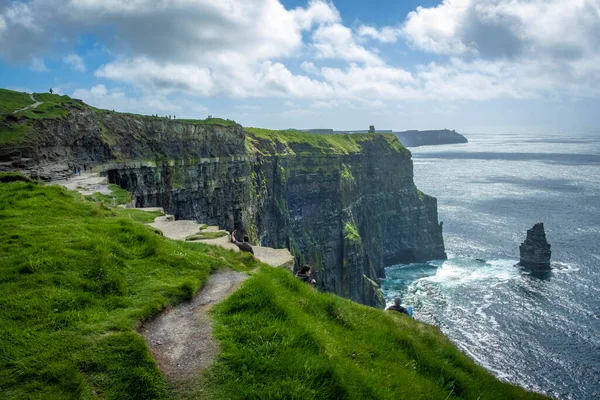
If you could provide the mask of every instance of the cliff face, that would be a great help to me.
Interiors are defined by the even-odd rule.
[[[61,120],[37,122],[32,139],[20,146],[0,149],[0,161],[46,179],[59,177],[69,173],[73,166],[94,165],[108,176],[110,181],[132,192],[138,206],[161,206],[177,217],[247,232],[254,241],[266,246],[289,248],[300,262],[313,265],[320,288],[368,305],[381,306],[384,302],[377,282],[384,276],[384,266],[401,262],[413,262],[445,258],[441,228],[438,224],[436,199],[418,192],[413,182],[411,154],[389,135],[336,135],[324,137],[299,133],[244,130],[240,125],[194,124],[147,117],[92,111],[78,111]]]
[[[468,142],[467,138],[453,130],[443,129],[445,130],[440,130],[420,131],[414,130],[399,132],[394,132],[394,134],[403,145],[409,147],[415,147],[431,145],[466,143]]]

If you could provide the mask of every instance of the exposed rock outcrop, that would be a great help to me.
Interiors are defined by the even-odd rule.
[[[401,143],[407,147],[415,147],[431,145],[466,143],[468,142],[467,138],[453,130],[443,129],[445,130],[438,130],[420,131],[414,130],[399,132],[394,132],[394,133]]]
[[[0,148],[0,162],[12,169],[20,169],[32,176],[44,179],[56,179],[68,175],[74,165],[94,165],[94,172],[102,172],[108,179],[133,193],[137,207],[162,207],[178,219],[190,219],[229,230],[246,231],[254,244],[278,248],[288,248],[300,263],[312,264],[320,287],[368,305],[384,306],[379,284],[386,265],[446,258],[441,227],[438,223],[436,199],[417,190],[414,184],[411,154],[390,135],[356,135],[340,136],[336,139],[343,151],[321,147],[311,139],[283,142],[276,131],[271,137],[260,136],[235,124],[193,123],[90,110],[74,110],[64,119],[36,121],[30,140],[18,146]]]
[[[520,261],[518,265],[538,270],[546,270],[550,269],[551,245],[547,242],[543,223],[540,222],[536,224],[530,229],[527,232],[526,240],[520,245]]]

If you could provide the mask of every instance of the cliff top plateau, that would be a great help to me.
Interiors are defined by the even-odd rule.
[[[336,131],[332,129],[309,129],[303,131],[312,134],[320,135],[343,134],[365,134],[369,133],[386,134],[394,134],[405,147],[415,147],[431,145],[466,143],[468,142],[467,138],[455,131],[446,129],[440,130],[426,130],[422,131],[416,130],[399,131],[385,130],[376,130],[372,131],[364,130]]]
[[[96,165],[109,162],[158,161],[184,159],[193,162],[200,158],[255,155],[344,155],[360,153],[365,147],[374,147],[383,152],[402,152],[407,150],[391,135],[352,135],[316,136],[294,130],[272,130],[257,128],[245,128],[231,120],[212,118],[195,120],[141,115],[98,109],[70,97],[46,93],[25,94],[0,88],[0,171],[17,169],[27,173],[29,164],[51,164],[55,161],[61,163],[64,169],[83,164]],[[52,166],[38,171],[39,177],[45,180],[57,178],[55,169],[60,167]]]

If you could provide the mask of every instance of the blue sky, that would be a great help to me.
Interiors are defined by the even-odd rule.
[[[246,126],[277,128],[311,128],[364,129],[373,124],[379,129],[427,129],[450,128],[463,132],[525,132],[574,133],[600,130],[600,0],[497,0],[391,1],[205,0],[137,1],[105,0],[0,0],[0,87],[26,91],[46,91],[50,88],[98,107],[123,111],[201,119],[209,115],[234,119]]]

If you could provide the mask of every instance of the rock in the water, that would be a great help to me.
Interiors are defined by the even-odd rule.
[[[550,269],[551,245],[547,242],[543,223],[538,223],[528,230],[526,240],[520,245],[520,260],[519,265],[522,266],[540,270],[546,270]]]

